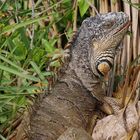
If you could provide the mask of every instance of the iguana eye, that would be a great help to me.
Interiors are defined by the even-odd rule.
[[[114,24],[114,23],[115,22],[111,21],[106,22],[108,21],[105,22],[102,24],[103,28],[107,29],[111,28]]]

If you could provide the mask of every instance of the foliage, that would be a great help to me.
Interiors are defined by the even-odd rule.
[[[15,3],[11,3],[10,1],[1,2],[1,14],[0,19],[1,17],[0,28],[1,31],[0,36],[0,47],[1,45],[0,54],[0,84],[1,82],[0,89],[1,93],[0,94],[0,124],[1,124],[0,128],[1,132],[2,130],[16,114],[19,109],[27,107],[28,101],[28,96],[33,97],[34,92],[32,92],[38,88],[34,85],[37,83],[42,83],[49,84],[45,77],[51,75],[51,73],[45,71],[46,63],[48,60],[48,56],[49,52],[48,51],[50,46],[47,35],[49,26],[46,27],[45,25],[41,26],[41,21],[47,19],[47,16],[43,16],[46,14],[42,14],[41,17],[37,16],[32,19],[32,13],[29,7],[25,6],[27,3],[27,1],[15,1]],[[33,47],[31,47],[32,33],[33,22],[35,28],[33,29],[36,33],[33,39]],[[43,42],[44,40],[47,42],[49,47],[44,46]],[[41,5],[38,7],[36,7],[38,13],[40,11]],[[41,91],[45,90],[46,87],[41,87]]]
[[[2,132],[4,128],[11,124],[11,120],[16,116],[17,112],[23,111],[29,104],[31,98],[34,98],[34,94],[40,93],[44,92],[48,87],[48,82],[47,77],[53,76],[53,72],[46,71],[46,68],[49,66],[54,69],[56,69],[61,66],[60,58],[62,58],[63,52],[62,48],[66,43],[72,34],[72,26],[75,7],[69,0],[62,0],[56,3],[56,1],[51,1],[45,2],[38,0],[35,1],[31,0],[16,0],[12,1],[6,0],[1,0],[0,3],[0,125],[0,132]],[[81,14],[82,17],[86,12],[88,7],[85,5],[79,10],[86,9]],[[82,2],[84,1],[79,1],[79,6]],[[40,87],[35,85],[45,85]],[[82,21],[80,16],[79,22]],[[68,26],[68,22],[70,23]]]

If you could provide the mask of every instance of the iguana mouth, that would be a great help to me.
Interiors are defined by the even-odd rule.
[[[126,29],[131,25],[131,21],[129,21],[125,23],[122,27],[117,30],[114,34],[116,34]]]

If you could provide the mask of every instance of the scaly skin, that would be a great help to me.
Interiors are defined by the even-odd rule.
[[[70,134],[74,129],[80,127],[83,129],[77,131],[79,139],[81,140],[82,135],[81,132],[88,129],[86,128],[88,127],[95,109],[96,99],[104,103],[106,102],[104,98],[105,94],[102,85],[101,76],[104,76],[106,72],[110,70],[113,64],[116,49],[119,44],[123,38],[129,25],[128,16],[122,12],[118,12],[112,13],[103,14],[88,18],[84,20],[79,30],[76,38],[72,44],[72,46],[70,49],[70,59],[67,67],[62,70],[61,76],[52,90],[51,95],[45,96],[34,105],[33,109],[30,113],[29,121],[27,122],[28,126],[24,128],[27,132],[28,139],[33,140],[56,140],[61,134],[68,135],[71,137],[67,137],[61,136],[58,140],[74,140],[75,138],[75,134]],[[87,140],[90,140],[89,135],[87,135]],[[68,131],[64,133],[68,128],[72,128]],[[21,140],[19,137],[16,139]]]
[[[103,103],[107,103],[104,99],[105,92],[103,88],[102,87],[102,82],[100,79],[101,76],[105,76],[110,70],[112,68],[116,51],[117,47],[123,38],[124,34],[125,34],[130,23],[128,19],[128,16],[122,12],[119,12],[115,13],[110,13],[98,15],[97,16],[88,18],[84,20],[78,33],[77,36],[76,40],[73,42],[70,53],[70,62],[68,67],[66,71],[64,71],[68,74],[72,69],[75,74],[80,84],[84,86],[96,99]],[[62,80],[67,82],[68,84],[71,80],[75,81],[75,79],[68,79],[63,78]],[[109,115],[113,110],[110,108]],[[108,107],[110,107],[109,104]]]

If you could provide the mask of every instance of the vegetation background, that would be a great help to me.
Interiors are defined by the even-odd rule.
[[[22,119],[22,112],[27,109],[37,95],[44,92],[48,89],[48,83],[52,82],[51,77],[54,77],[63,62],[63,49],[66,44],[73,34],[78,28],[86,17],[94,16],[95,12],[93,6],[94,4],[100,14],[112,11],[123,11],[129,15],[132,24],[127,35],[122,43],[115,60],[115,65],[113,71],[110,75],[110,83],[114,83],[114,89],[112,84],[109,84],[109,88],[108,93],[110,94],[113,90],[116,91],[121,90],[121,93],[129,89],[131,91],[133,90],[139,92],[139,88],[133,85],[138,85],[140,77],[140,59],[139,61],[140,53],[140,0],[0,0],[0,139],[6,140],[6,137],[10,137],[13,131]],[[125,98],[125,94],[123,94]]]

